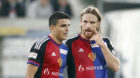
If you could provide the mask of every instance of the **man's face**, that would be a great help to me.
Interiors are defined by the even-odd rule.
[[[44,6],[48,5],[50,2],[50,0],[40,0],[41,5]]]
[[[93,35],[94,33],[94,29],[96,29],[100,26],[99,25],[98,19],[95,15],[89,13],[85,14],[82,16],[81,23],[81,28],[82,34],[86,39],[90,39]]]
[[[70,20],[68,19],[62,19],[58,20],[55,26],[52,26],[52,30],[51,28],[52,32],[56,38],[60,40],[64,40],[67,39],[68,35],[69,28],[68,30],[68,28],[70,24]]]

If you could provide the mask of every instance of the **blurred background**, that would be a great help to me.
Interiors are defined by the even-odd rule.
[[[27,69],[27,64],[26,64],[28,56],[30,49],[35,41],[39,40],[42,37],[47,34],[48,36],[49,32],[48,19],[50,15],[56,11],[62,11],[70,15],[71,17],[71,24],[69,32],[69,37],[74,36],[74,35],[79,33],[80,31],[80,12],[86,7],[90,5],[93,5],[97,7],[101,12],[103,16],[103,19],[101,25],[102,35],[110,38],[111,41],[114,46],[119,58],[121,62],[121,67],[120,71],[115,73],[110,70],[108,72],[109,78],[140,78],[140,66],[140,57],[139,47],[140,41],[140,37],[138,34],[140,33],[139,28],[140,30],[139,24],[140,26],[140,0],[0,0],[0,78],[25,78],[25,74]],[[67,74],[65,71],[65,78],[67,78]]]

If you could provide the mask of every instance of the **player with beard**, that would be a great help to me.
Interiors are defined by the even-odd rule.
[[[92,6],[89,6],[81,12],[81,22],[80,20],[81,26],[81,34],[80,34],[77,36],[68,40],[66,43],[69,49],[67,60],[68,70],[68,77],[71,78],[107,78],[107,67],[108,67],[114,71],[118,71],[120,67],[120,63],[117,57],[116,56],[115,52],[113,52],[114,49],[110,42],[111,41],[107,38],[102,38],[102,36],[100,34],[101,30],[100,29],[101,18],[101,14],[99,13],[98,9]]]

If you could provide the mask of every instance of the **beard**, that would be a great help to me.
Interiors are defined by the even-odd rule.
[[[83,35],[86,39],[90,39],[95,33],[95,31],[89,28],[85,29],[82,28],[82,25],[81,27],[81,31],[82,29],[81,34],[83,34]],[[96,31],[99,32],[100,30],[100,28],[98,27],[96,27]]]
[[[90,39],[94,34],[94,31],[90,30],[85,30],[81,33],[85,36],[86,39]]]

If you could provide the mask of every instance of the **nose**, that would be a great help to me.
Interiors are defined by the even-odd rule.
[[[66,31],[69,31],[69,26],[66,26]]]
[[[91,28],[91,24],[89,23],[87,23],[87,27],[90,28]]]

